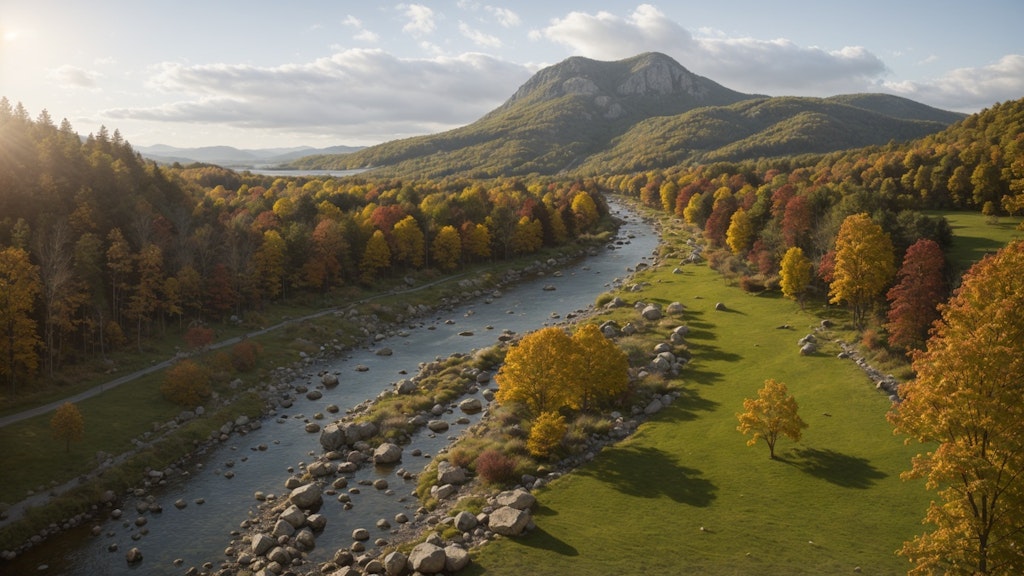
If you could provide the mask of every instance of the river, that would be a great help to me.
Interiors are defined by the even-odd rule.
[[[492,345],[504,330],[524,333],[558,321],[570,313],[588,308],[602,292],[624,279],[637,264],[651,259],[659,239],[652,227],[615,204],[612,210],[626,222],[610,247],[556,275],[537,277],[507,288],[499,298],[480,299],[408,324],[402,334],[377,343],[373,349],[355,349],[335,361],[311,365],[296,383],[313,387],[319,383],[318,370],[337,372],[341,383],[313,402],[298,394],[292,407],[264,418],[261,428],[245,435],[233,435],[186,464],[188,475],[175,477],[151,493],[164,511],[138,514],[132,498],[121,503],[123,518],[101,522],[99,535],[92,534],[94,523],[60,534],[0,568],[6,574],[91,575],[184,574],[187,568],[212,561],[215,570],[240,523],[257,510],[254,493],[285,494],[284,482],[302,462],[311,462],[321,451],[318,434],[306,433],[304,424],[332,403],[345,410],[373,398],[402,378],[416,374],[420,363]],[[328,525],[308,559],[314,563],[329,559],[337,548],[350,546],[352,529],[367,528],[374,539],[389,537],[389,531],[375,528],[378,518],[393,520],[397,512],[413,513],[419,505],[412,493],[416,480],[404,480],[394,473],[397,468],[419,473],[436,452],[479,417],[470,417],[470,424],[456,424],[459,413],[444,415],[453,427],[445,434],[420,433],[404,449],[403,460],[393,470],[366,466],[350,478],[349,487],[338,491],[350,495],[352,506],[347,511],[333,496],[326,496],[322,511]],[[124,557],[130,547],[139,547],[145,559],[130,567]],[[390,490],[378,490],[358,482],[385,477]],[[375,348],[391,347],[393,356],[376,355]],[[179,498],[188,504],[181,510],[173,505]],[[415,447],[424,453],[418,459],[410,454]],[[142,527],[135,525],[139,517],[146,519]],[[329,413],[320,425],[331,422]],[[357,372],[357,364],[370,369]]]

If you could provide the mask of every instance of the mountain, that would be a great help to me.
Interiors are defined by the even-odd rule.
[[[362,147],[338,146],[324,148],[302,147],[258,149],[240,149],[228,146],[216,146],[192,148],[180,148],[158,144],[151,146],[135,146],[134,149],[147,158],[159,163],[170,164],[177,162],[182,164],[199,163],[206,163],[235,168],[258,168],[273,167],[315,154],[346,154],[358,151]]]
[[[686,163],[826,152],[916,138],[939,131],[964,117],[898,97],[878,94],[845,95],[826,98],[771,97],[737,92],[691,72],[665,54],[649,53],[610,63],[575,56],[538,72],[500,106],[472,124],[442,133],[392,141],[344,155],[316,155],[292,162],[291,167],[333,169],[372,168],[379,175],[492,177],[502,175],[550,174],[569,171],[586,174],[647,169]]]

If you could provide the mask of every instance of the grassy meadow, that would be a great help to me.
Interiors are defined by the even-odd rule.
[[[706,266],[686,266],[676,275],[669,264],[639,276],[650,287],[627,297],[666,304],[678,300],[688,307],[682,320],[692,328],[687,339],[693,359],[680,376],[681,398],[620,444],[605,449],[592,463],[540,490],[537,529],[521,539],[496,541],[478,550],[469,574],[632,574],[641,573],[729,575],[766,574],[851,574],[858,566],[863,574],[902,574],[910,565],[894,551],[918,531],[929,499],[922,482],[899,479],[920,445],[905,446],[884,418],[890,404],[851,360],[837,360],[838,346],[827,341],[817,355],[800,357],[797,341],[820,323],[820,317],[775,294],[748,295]],[[776,448],[778,460],[770,460],[764,442],[750,448],[735,427],[744,397],[754,397],[767,377],[785,382],[799,403],[801,417],[810,425],[799,444],[782,438]],[[646,329],[666,337],[679,320],[665,320]],[[611,316],[637,321],[631,308]],[[720,300],[729,311],[713,309]]]

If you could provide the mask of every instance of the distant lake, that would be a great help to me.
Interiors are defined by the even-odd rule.
[[[302,170],[298,169],[294,170],[268,169],[237,169],[237,171],[242,172],[248,171],[254,174],[282,177],[341,177],[355,175],[366,171],[368,169],[336,170]]]

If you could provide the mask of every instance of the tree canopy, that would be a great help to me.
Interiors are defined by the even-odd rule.
[[[927,479],[926,488],[935,492],[939,500],[932,503],[923,517],[931,530],[906,543],[901,552],[913,562],[912,574],[1024,574],[1024,548],[1021,537],[1024,532],[1024,382],[1024,243],[1018,240],[972,267],[949,303],[941,308],[941,316],[924,351],[916,353],[912,362],[917,377],[899,388],[902,400],[889,415],[896,431],[927,445],[929,452],[917,455],[905,477]]]
[[[798,406],[796,400],[789,394],[786,385],[773,379],[767,379],[762,388],[758,390],[758,397],[754,399],[744,399],[743,406],[744,412],[736,414],[739,422],[737,430],[752,437],[747,441],[747,446],[752,446],[763,439],[769,448],[769,458],[775,459],[775,446],[780,437],[784,436],[798,442],[802,435],[802,430],[808,426],[798,414]]]

